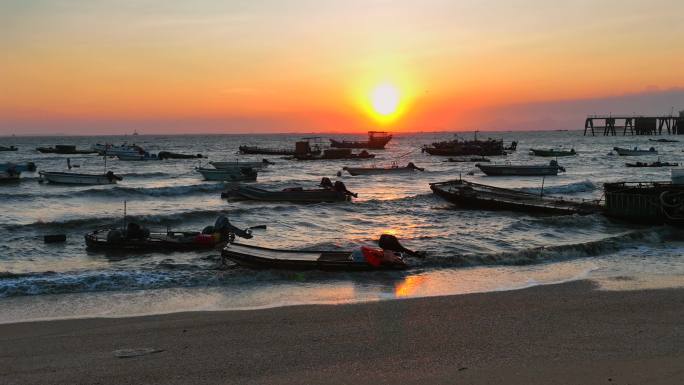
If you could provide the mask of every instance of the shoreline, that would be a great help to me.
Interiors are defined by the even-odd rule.
[[[588,280],[534,287],[517,290],[336,305],[299,305],[253,310],[185,312],[134,317],[74,319],[0,324],[0,383],[99,383],[103,384],[136,383],[192,384],[215,383],[380,383],[455,382],[458,378],[467,383],[549,383],[601,383],[647,382],[667,384],[684,377],[684,289],[661,289],[630,291],[602,291]],[[160,351],[122,360],[114,355],[122,349],[150,349]]]

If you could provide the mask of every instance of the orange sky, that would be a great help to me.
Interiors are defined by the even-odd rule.
[[[67,132],[73,133],[162,132],[207,132],[362,131],[379,128],[401,131],[472,129],[481,123],[483,111],[519,104],[612,96],[684,86],[684,2],[678,0],[634,1],[567,1],[562,4],[540,0],[488,1],[312,1],[111,1],[93,2],[85,0],[41,1],[8,0],[0,3],[0,134]],[[401,93],[401,110],[390,123],[382,124],[369,112],[369,98],[374,86],[384,83],[394,84]],[[684,109],[677,99],[657,113],[669,112],[670,108]]]

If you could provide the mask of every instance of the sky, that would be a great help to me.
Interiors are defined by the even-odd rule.
[[[242,1],[196,0],[192,1],[0,0],[0,134],[81,134],[156,133],[357,132],[383,128],[394,132],[539,129],[582,129],[586,114],[601,113],[667,114],[684,109],[684,0],[582,0],[558,2],[535,0],[432,0],[410,1],[376,0],[280,0]],[[394,88],[398,102],[390,115],[381,115],[373,106],[378,87]]]

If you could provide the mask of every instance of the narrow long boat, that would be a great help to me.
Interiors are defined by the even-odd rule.
[[[568,150],[554,149],[535,149],[533,148],[529,150],[534,156],[547,157],[559,157],[574,156],[578,153],[573,149]]]
[[[677,167],[678,163],[655,161],[657,162],[646,163],[648,162],[640,162],[628,163],[624,164],[628,167],[639,168],[648,168],[669,167]]]
[[[556,215],[570,215],[575,214],[584,215],[601,212],[603,207],[595,201],[587,201],[567,199],[560,197],[544,196],[521,191],[479,184],[463,180],[450,181],[429,184],[433,193],[463,208],[493,210],[519,211],[523,212]]]
[[[214,181],[256,181],[258,173],[255,169],[247,167],[240,168],[220,169],[200,168],[195,169],[203,176],[205,180]]]
[[[85,174],[62,172],[51,172],[41,171],[39,174],[42,181],[46,181],[51,183],[60,184],[87,185],[101,185],[114,184],[123,179],[121,176],[117,176],[111,171],[104,174]]]
[[[330,146],[334,148],[351,148],[380,149],[384,149],[386,144],[392,139],[392,135],[386,132],[382,131],[368,131],[368,141],[345,141],[347,140],[339,141],[334,139],[330,139]]]
[[[654,155],[658,154],[657,150],[656,149],[652,147],[647,150],[643,150],[639,149],[636,147],[633,149],[629,149],[617,147],[612,148],[618,155],[623,156],[635,156],[650,155]]]
[[[368,175],[394,174],[397,173],[409,173],[417,171],[424,171],[424,168],[420,168],[416,166],[412,162],[408,162],[407,166],[401,167],[395,164],[389,167],[343,167],[343,170],[347,171],[351,176]]]
[[[547,165],[492,165],[476,164],[475,166],[477,167],[488,176],[553,176],[557,175],[559,171],[565,172],[565,168],[559,166],[555,160],[553,160]]]
[[[311,189],[304,189],[292,188],[279,191],[272,191],[250,186],[239,186],[232,190],[222,193],[222,197],[227,198],[251,200],[264,201],[270,201],[310,203],[349,201],[351,199],[351,195],[345,192],[327,188]]]

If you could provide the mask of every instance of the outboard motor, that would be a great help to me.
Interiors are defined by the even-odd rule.
[[[243,238],[248,239],[252,238],[251,232],[248,230],[243,230],[238,228],[231,224],[227,217],[222,215],[222,216],[218,217],[214,225],[214,231],[217,232],[232,234]],[[230,241],[232,242],[232,238]]]
[[[327,177],[323,177],[319,185],[322,187],[332,189],[333,187],[332,181]]]
[[[342,181],[336,181],[334,184],[334,190],[338,192],[341,192],[354,197],[358,197],[358,194],[352,192],[347,189],[345,185]]]
[[[423,256],[419,253],[406,248],[402,245],[400,243],[396,237],[390,234],[382,234],[378,242],[379,247],[385,250],[389,250],[397,252],[401,252],[411,256],[418,257]]]
[[[111,170],[106,173],[107,180],[108,179],[111,183],[111,181],[116,180],[120,181],[124,179],[120,176],[115,175]]]

